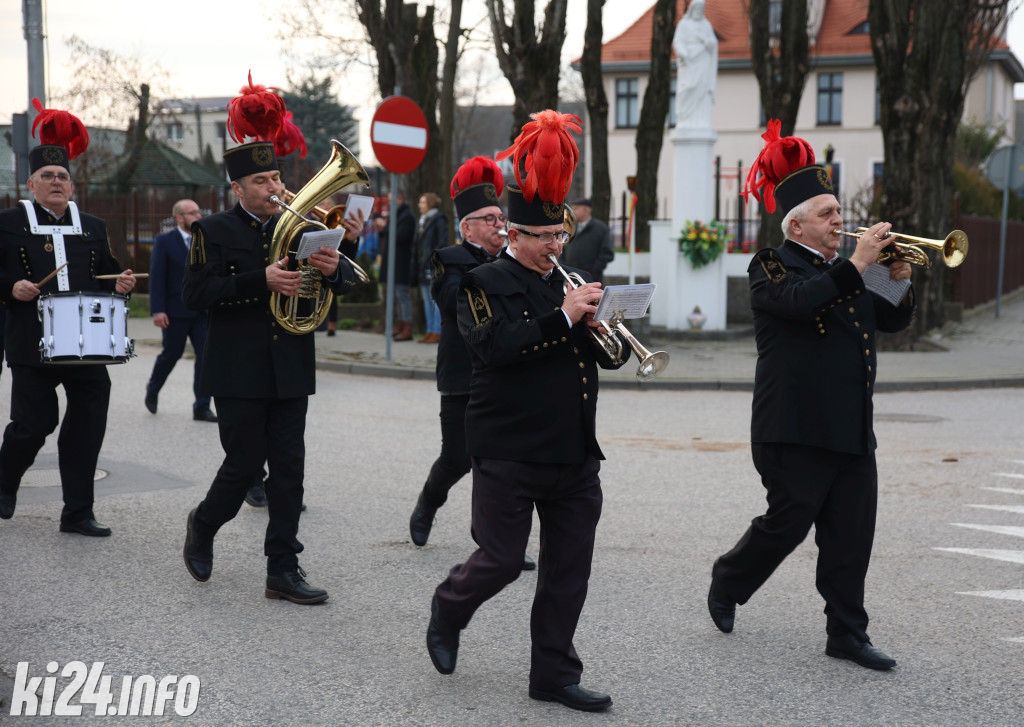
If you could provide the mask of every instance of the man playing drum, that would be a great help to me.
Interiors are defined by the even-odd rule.
[[[124,295],[132,291],[136,281],[130,269],[124,271],[109,249],[105,225],[102,219],[79,212],[71,198],[73,191],[69,162],[88,146],[88,133],[81,121],[67,112],[44,109],[36,98],[32,101],[40,113],[32,127],[42,143],[29,152],[30,174],[27,184],[35,199],[0,213],[0,297],[7,306],[5,334],[7,361],[12,373],[11,420],[4,432],[0,455],[0,519],[10,519],[15,511],[17,493],[24,473],[33,463],[47,436],[56,429],[59,417],[57,386],[63,386],[68,403],[58,441],[58,454],[64,504],[59,531],[90,536],[109,536],[112,530],[96,522],[93,510],[94,474],[105,431],[111,381],[103,364],[84,360],[80,363],[55,365],[41,361],[39,300],[59,292],[84,291],[109,298],[111,291]],[[115,280],[95,280],[100,274],[119,274]]]

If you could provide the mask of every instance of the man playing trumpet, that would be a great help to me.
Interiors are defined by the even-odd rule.
[[[534,115],[505,157],[515,152],[517,186],[509,186],[508,248],[492,263],[476,267],[462,278],[457,322],[471,354],[473,367],[465,428],[473,475],[472,534],[479,548],[463,563],[455,566],[435,591],[426,641],[435,668],[444,675],[455,671],[460,634],[480,606],[520,575],[535,508],[541,523],[538,581],[531,619],[532,648],[529,692],[530,698],[558,702],[577,710],[598,711],[611,705],[611,697],[579,686],[583,665],[571,643],[586,596],[597,525],[601,511],[600,460],[604,458],[595,436],[598,368],[620,368],[630,351],[615,364],[589,334],[601,292],[600,283],[590,283],[566,290],[553,265],[567,234],[563,231],[564,202],[579,154],[568,129],[579,132],[578,119],[549,110]],[[518,169],[523,158],[533,155],[525,179]]]
[[[753,461],[767,492],[768,511],[754,520],[736,546],[714,562],[707,605],[715,625],[726,634],[733,630],[736,604],[744,605],[814,525],[818,553],[816,585],[826,604],[826,654],[874,669],[890,669],[896,661],[872,646],[867,633],[868,617],[864,607],[865,580],[874,534],[877,496],[876,443],[872,428],[872,397],[877,365],[875,330],[894,332],[908,327],[915,309],[912,288],[897,307],[867,289],[861,274],[878,259],[889,223],[877,223],[862,234],[849,260],[837,255],[842,219],[830,179],[805,140],[794,137],[779,138],[779,121],[772,120],[764,137],[767,143],[747,179],[747,190],[774,212],[776,200],[786,213],[782,226],[787,240],[780,248],[759,250],[748,270],[758,352],[753,398],[751,436]],[[888,271],[892,280],[909,280],[911,265],[894,261]]]

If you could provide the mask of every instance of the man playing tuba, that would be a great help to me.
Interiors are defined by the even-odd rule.
[[[204,500],[188,514],[184,558],[189,573],[200,582],[211,578],[214,540],[217,530],[238,513],[247,492],[266,460],[269,474],[266,484],[269,518],[265,542],[268,574],[265,595],[302,604],[320,603],[328,598],[327,591],[308,586],[296,557],[304,549],[297,536],[303,493],[305,421],[309,396],[315,392],[315,355],[313,335],[286,331],[269,311],[271,293],[294,297],[301,287],[301,272],[288,269],[288,258],[270,259],[270,245],[280,209],[271,196],[285,197],[274,146],[285,117],[284,99],[262,86],[255,86],[242,87],[241,96],[229,102],[229,131],[238,142],[251,135],[258,139],[227,151],[223,158],[238,202],[234,208],[197,221],[192,226],[193,241],[183,289],[185,304],[192,309],[209,309],[209,332],[201,380],[201,394],[214,396],[225,457]],[[323,246],[308,258],[335,294],[345,293],[358,279],[352,265],[334,250]],[[361,227],[357,221],[345,220],[346,238],[357,239]]]

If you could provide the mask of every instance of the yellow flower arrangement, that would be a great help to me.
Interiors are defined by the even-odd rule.
[[[686,222],[679,238],[679,249],[687,258],[695,269],[702,267],[716,260],[726,248],[726,242],[728,238],[726,224],[713,220],[706,224],[698,220]]]

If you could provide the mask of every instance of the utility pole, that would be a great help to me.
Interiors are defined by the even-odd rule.
[[[24,37],[27,44],[28,85],[28,102],[29,126],[33,122],[37,114],[31,103],[31,98],[38,98],[45,107],[47,102],[46,85],[45,79],[46,75],[44,47],[42,0],[23,0]]]

